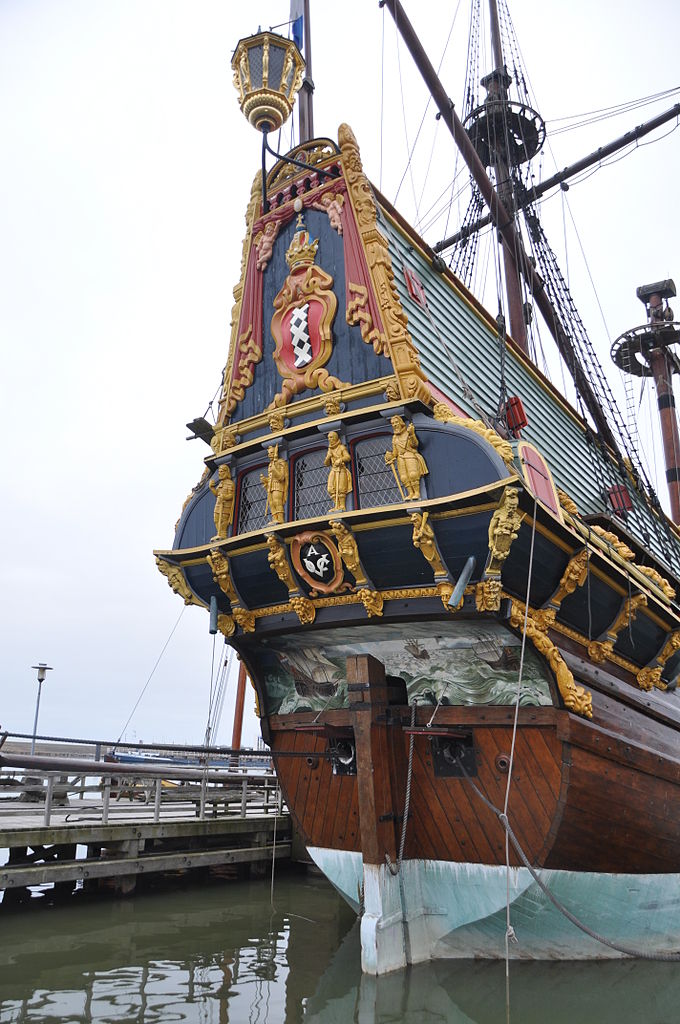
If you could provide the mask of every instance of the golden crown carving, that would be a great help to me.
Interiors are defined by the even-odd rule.
[[[297,266],[314,264],[318,248],[319,240],[314,238],[312,241],[310,234],[306,229],[302,220],[302,214],[300,214],[296,225],[297,229],[286,253],[286,260],[291,270],[295,269]]]

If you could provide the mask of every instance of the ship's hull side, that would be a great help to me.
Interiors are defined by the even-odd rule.
[[[304,715],[272,721],[272,750],[299,756],[278,758],[279,774],[285,796],[313,860],[361,916],[363,970],[380,974],[410,963],[438,957],[504,957],[507,891],[517,942],[510,942],[510,956],[529,959],[596,959],[622,955],[578,929],[550,902],[509,845],[509,872],[505,868],[506,834],[493,808],[503,808],[512,740],[512,708],[441,707],[428,730],[432,709],[419,709],[412,729],[407,707],[373,717],[374,747],[384,752],[380,761],[358,760],[356,774],[338,775],[327,736],[353,736],[367,710],[337,710],[325,727]],[[594,724],[555,708],[521,708],[515,742],[508,819],[523,852],[555,897],[590,929],[617,945],[646,953],[680,948],[680,822],[668,811],[679,799],[680,766],[670,751],[673,730],[611,700],[596,695]],[[455,777],[443,775],[434,749],[445,735],[469,739],[468,771]],[[411,782],[403,861],[396,871],[409,766]],[[375,786],[371,821],[362,817],[362,786]],[[605,728],[618,721],[619,735]]]

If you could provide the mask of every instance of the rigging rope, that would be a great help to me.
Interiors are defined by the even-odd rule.
[[[530,605],[531,588],[536,528],[537,502],[534,497],[534,507],[526,592],[524,623],[523,627],[518,678],[508,771],[503,812],[507,817],[513,773],[519,712],[526,646],[528,614]],[[506,1018],[509,1023],[510,1017],[509,974],[509,941],[517,941],[511,921],[510,880],[510,866],[508,837],[506,832],[505,848],[506,864],[506,919],[505,952],[506,1002]]]
[[[114,749],[121,741],[122,737],[126,730],[149,685],[172,638],[186,609],[186,605],[183,605],[182,609],[151,671],[128,717],[114,746]]]

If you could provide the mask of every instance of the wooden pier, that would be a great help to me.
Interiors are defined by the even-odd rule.
[[[291,859],[292,842],[290,817],[283,806],[276,776],[270,764],[250,767],[238,752],[220,753],[217,764],[215,751],[202,751],[202,764],[191,765],[147,759],[133,763],[107,760],[111,755],[89,749],[87,757],[75,757],[72,749],[42,744],[33,756],[22,753],[20,744],[5,743],[0,750],[0,851],[5,850],[6,862],[0,866],[0,888],[5,906],[31,899],[31,887],[52,885],[56,897],[68,897],[78,889],[112,891],[120,895],[133,893],[141,877],[206,869],[226,875],[268,873],[274,861]]]

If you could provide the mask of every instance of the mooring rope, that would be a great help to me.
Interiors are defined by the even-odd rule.
[[[412,779],[415,732],[411,731],[409,740],[409,751],[406,784],[406,790],[399,849],[396,866],[392,861],[387,851],[385,855],[386,862],[391,874],[396,876],[399,872],[402,864],[410,802],[411,785]],[[411,730],[415,727],[416,702],[415,701],[411,706]]]
[[[538,873],[533,867],[521,846],[510,825],[507,815],[493,804],[478,788],[466,771],[460,758],[458,762],[465,778],[475,793],[482,801],[498,818],[520,859],[538,886],[556,908],[561,913],[578,928],[596,941],[614,950],[632,958],[654,961],[680,962],[680,952],[664,953],[648,953],[613,942],[587,926],[579,919],[555,896],[547,885],[543,882]]]
[[[275,867],[276,846],[278,814],[278,805],[275,811],[273,836],[272,855],[271,880],[270,891],[270,901],[272,909],[274,909],[274,889]]]

